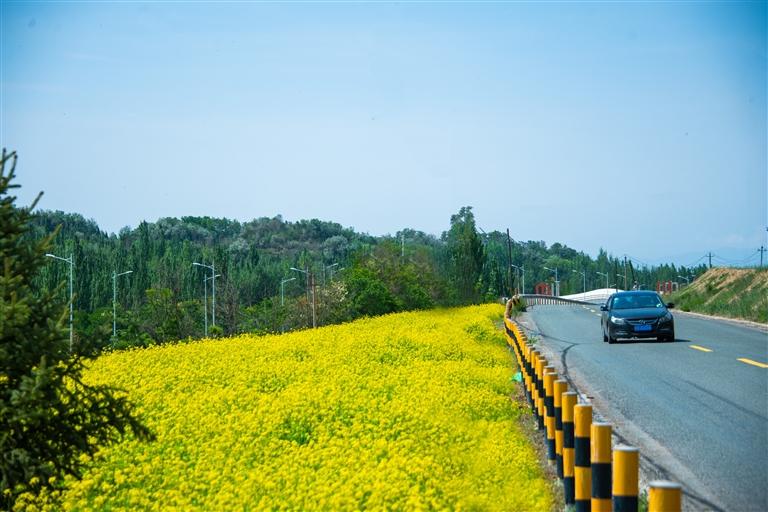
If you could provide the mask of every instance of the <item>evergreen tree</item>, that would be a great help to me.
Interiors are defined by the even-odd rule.
[[[477,233],[474,216],[471,205],[461,208],[457,214],[451,216],[451,227],[445,236],[451,260],[451,274],[460,302],[478,302],[480,295],[480,278],[485,261],[485,253],[482,242]]]
[[[0,166],[0,256],[4,269],[0,277],[0,499],[6,509],[11,509],[19,496],[27,492],[35,493],[55,485],[55,477],[66,475],[80,476],[82,468],[81,454],[93,455],[99,446],[117,439],[130,430],[141,439],[149,439],[153,435],[133,414],[127,398],[112,387],[90,385],[83,381],[84,356],[76,345],[71,352],[65,324],[67,308],[60,301],[61,287],[35,294],[31,282],[44,264],[54,233],[44,239],[35,241],[26,236],[32,211],[37,201],[27,208],[18,208],[8,190],[19,187],[13,183],[17,155],[3,151]]]

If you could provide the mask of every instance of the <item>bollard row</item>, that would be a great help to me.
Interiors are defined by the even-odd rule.
[[[539,350],[533,348],[522,329],[512,319],[504,318],[508,344],[514,352],[522,375],[523,391],[532,411],[538,429],[543,431],[548,463],[555,466],[558,479],[562,480],[565,504],[574,506],[575,512],[638,512],[638,496],[639,450],[634,447],[621,445],[611,448],[612,426],[606,423],[592,423],[592,405],[578,403],[578,394],[570,389],[566,380],[560,379],[556,371]],[[679,484],[666,481],[654,481],[649,484],[648,512],[680,512],[682,504],[682,490]]]

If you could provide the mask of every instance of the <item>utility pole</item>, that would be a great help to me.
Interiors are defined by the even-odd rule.
[[[512,266],[511,260],[512,258],[511,243],[511,239],[509,229],[508,227],[506,231],[507,237],[508,255],[508,272],[509,286],[510,294],[512,294],[513,289]]]
[[[763,246],[762,246],[758,249],[760,253],[760,267],[764,266],[763,265],[763,258],[765,251],[766,253],[766,248]]]
[[[401,259],[404,259],[404,241],[405,243],[404,231],[401,231]]]
[[[628,256],[624,255],[624,290],[626,290],[628,289],[627,284],[627,257]]]
[[[708,253],[709,263],[709,267],[711,270],[712,266],[712,253],[710,252]]]

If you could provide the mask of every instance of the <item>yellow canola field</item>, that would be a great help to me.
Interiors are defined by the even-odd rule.
[[[71,481],[61,501],[67,510],[385,510],[551,510],[553,496],[532,449],[516,423],[525,408],[511,399],[513,363],[500,330],[494,324],[502,315],[502,306],[487,305],[466,308],[396,314],[283,335],[240,337],[113,353],[97,359],[87,374],[89,382],[108,383],[125,389],[158,439],[153,443],[141,443],[132,438],[102,450],[80,482]]]

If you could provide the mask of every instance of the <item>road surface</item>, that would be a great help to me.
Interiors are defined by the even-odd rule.
[[[579,392],[592,398],[597,411],[615,426],[621,441],[638,446],[644,457],[643,467],[655,477],[664,476],[684,484],[685,508],[691,510],[768,511],[768,333],[728,322],[695,317],[679,313],[675,315],[676,342],[670,343],[640,340],[610,345],[602,341],[599,306],[563,305],[547,305],[531,307],[527,320],[534,335],[538,334],[545,349],[551,351],[550,357],[571,380]]]

